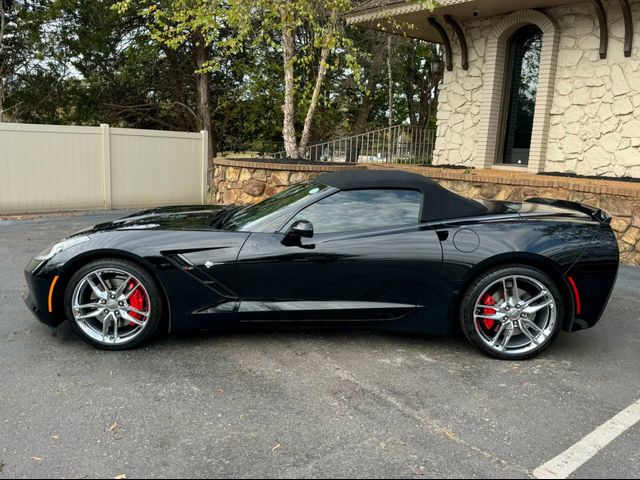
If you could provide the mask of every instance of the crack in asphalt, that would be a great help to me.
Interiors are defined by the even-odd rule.
[[[421,415],[413,409],[405,405],[392,396],[375,386],[358,379],[353,373],[341,367],[327,357],[315,354],[319,359],[318,365],[324,365],[326,369],[332,370],[334,376],[354,384],[394,407],[403,414],[408,416],[416,420],[423,426],[427,428],[431,433],[440,435],[444,437],[448,440],[481,455],[492,462],[502,465],[506,469],[524,475],[529,478],[533,478],[532,472],[528,469],[522,466],[514,464],[490,452],[469,443],[452,431],[441,425],[437,420],[425,417]]]

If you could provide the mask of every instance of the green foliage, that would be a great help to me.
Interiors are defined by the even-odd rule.
[[[220,146],[226,150],[281,150],[284,94],[282,42],[282,28],[295,29],[295,54],[292,61],[295,74],[296,105],[295,124],[300,132],[311,100],[323,48],[329,48],[328,69],[313,124],[311,141],[319,141],[353,134],[355,128],[372,129],[387,125],[386,34],[344,26],[343,21],[332,22],[332,11],[340,16],[353,6],[348,0],[231,0],[218,2],[201,0],[13,0],[7,38],[12,55],[0,52],[0,77],[6,87],[4,108],[8,121],[87,125],[109,123],[115,126],[189,131],[198,130],[196,76],[206,74],[210,79],[210,100],[208,106]],[[433,45],[394,36],[393,65],[395,118],[406,123],[424,122],[434,91],[429,61],[440,54]],[[199,70],[192,51],[198,43],[207,47],[207,63]],[[356,125],[362,115],[365,121],[361,127]],[[435,108],[428,121],[434,123]]]
[[[125,15],[133,10],[145,20],[151,37],[155,40],[173,49],[177,49],[186,44],[191,43],[197,46],[203,45],[207,47],[213,46],[220,47],[223,42],[221,34],[225,27],[225,20],[229,12],[226,1],[202,0],[119,0],[111,7],[121,15]],[[200,69],[204,71],[218,68],[219,64],[212,58]]]

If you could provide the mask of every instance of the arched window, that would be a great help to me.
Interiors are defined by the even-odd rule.
[[[529,25],[518,30],[509,38],[507,46],[507,57],[505,67],[505,91],[501,129],[503,133],[501,150],[501,162],[505,164],[526,166],[529,161],[536,99],[540,69],[543,33],[537,26]]]

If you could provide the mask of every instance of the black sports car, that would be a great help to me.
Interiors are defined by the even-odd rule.
[[[96,347],[112,350],[133,348],[148,340],[160,327],[173,331],[224,329],[257,324],[291,322],[313,324],[368,325],[391,330],[445,334],[461,329],[471,342],[488,354],[505,359],[525,359],[545,350],[561,331],[575,331],[593,326],[600,319],[614,286],[619,264],[619,253],[608,215],[601,210],[575,203],[534,198],[523,203],[472,201],[449,191],[424,176],[396,171],[348,171],[328,174],[294,186],[256,205],[240,208],[201,206],[152,209],[80,232],[46,250],[28,265],[26,275],[30,292],[25,302],[42,322],[55,328],[67,318],[80,337]]]

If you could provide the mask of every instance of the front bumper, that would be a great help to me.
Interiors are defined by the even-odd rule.
[[[56,276],[53,272],[41,273],[43,269],[31,262],[25,271],[25,276],[28,289],[28,293],[24,295],[23,299],[25,303],[30,310],[39,321],[51,327],[58,327],[64,320],[64,312],[49,311],[49,296],[52,284]],[[55,299],[61,293],[54,290]]]

